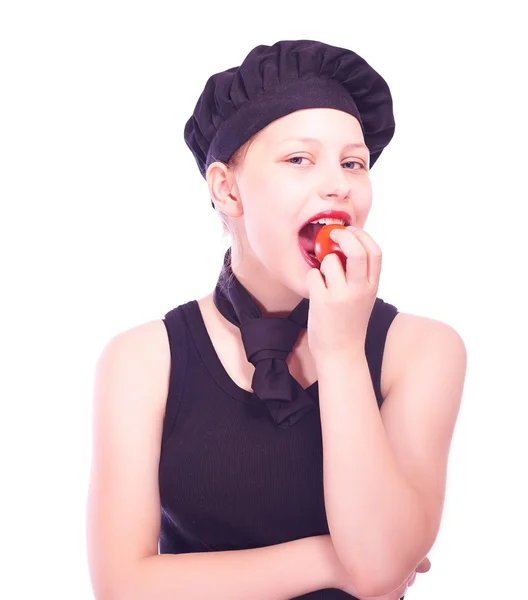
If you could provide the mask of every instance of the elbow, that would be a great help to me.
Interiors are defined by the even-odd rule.
[[[338,544],[333,545],[343,567],[347,572],[357,591],[359,596],[368,598],[389,595],[403,585],[426,556],[427,552],[432,546],[432,540],[424,538],[413,542],[409,539],[404,542],[398,541],[387,543],[372,543],[372,539],[352,548],[339,548]]]
[[[380,560],[371,560],[367,563],[360,561],[355,561],[353,565],[349,563],[343,565],[350,577],[359,596],[367,598],[385,596],[397,589],[403,584],[412,571],[406,572],[400,562],[394,558],[389,558]]]
[[[386,573],[378,573],[374,574],[364,574],[361,576],[350,574],[358,595],[363,598],[374,598],[387,596],[402,585],[406,579],[406,576],[392,577],[388,577]]]
[[[386,579],[378,579],[372,578],[372,579],[359,582],[355,585],[358,595],[362,598],[372,598],[385,597],[398,588],[403,582],[402,580],[397,584],[393,581],[389,583]]]

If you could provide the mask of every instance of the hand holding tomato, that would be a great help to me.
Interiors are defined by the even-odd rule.
[[[363,354],[367,328],[378,290],[382,258],[381,250],[368,234],[362,229],[337,225],[329,225],[322,228],[316,236],[316,257],[318,252],[322,259],[320,269],[310,269],[307,274],[310,303],[307,329],[309,346],[316,362],[344,351],[350,351]],[[345,262],[339,255],[346,256]]]
[[[317,259],[322,264],[324,257],[330,253],[334,253],[337,254],[341,261],[344,270],[346,267],[347,258],[337,243],[330,238],[330,233],[336,229],[346,229],[345,225],[333,224],[322,226],[315,237],[314,252]]]

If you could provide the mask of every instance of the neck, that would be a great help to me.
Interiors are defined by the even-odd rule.
[[[249,293],[261,311],[263,317],[287,317],[303,298],[298,294],[277,280],[273,275],[253,254],[246,251],[242,260],[235,247],[232,247],[231,269],[239,281]]]

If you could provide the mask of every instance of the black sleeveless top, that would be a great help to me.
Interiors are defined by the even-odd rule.
[[[160,554],[251,549],[329,533],[324,502],[321,422],[319,410],[311,411],[290,429],[281,429],[261,414],[251,411],[252,394],[235,383],[224,368],[212,344],[197,301],[193,300],[177,307],[166,314],[163,320],[167,330],[171,355],[171,368],[159,466],[159,485],[161,508]],[[380,389],[381,366],[387,332],[398,311],[394,306],[376,298],[367,329],[365,351],[378,406],[383,402]],[[341,590],[330,589],[312,592],[299,597],[316,600],[341,600],[354,598]],[[318,386],[317,381],[307,389],[318,402]]]

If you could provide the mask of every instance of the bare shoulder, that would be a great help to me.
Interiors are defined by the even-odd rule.
[[[145,322],[118,333],[108,341],[99,358],[99,363],[111,361],[126,361],[132,369],[132,365],[141,366],[149,375],[152,386],[156,393],[151,396],[152,401],[162,402],[159,408],[164,410],[168,389],[170,373],[170,347],[166,328],[162,320],[158,319]]]
[[[439,320],[409,313],[399,312],[395,317],[388,331],[385,347],[382,370],[382,394],[386,397],[394,383],[413,367],[415,358],[421,353],[425,352],[435,357],[444,357],[455,354],[465,360],[466,350],[464,341],[458,332],[450,325]]]

